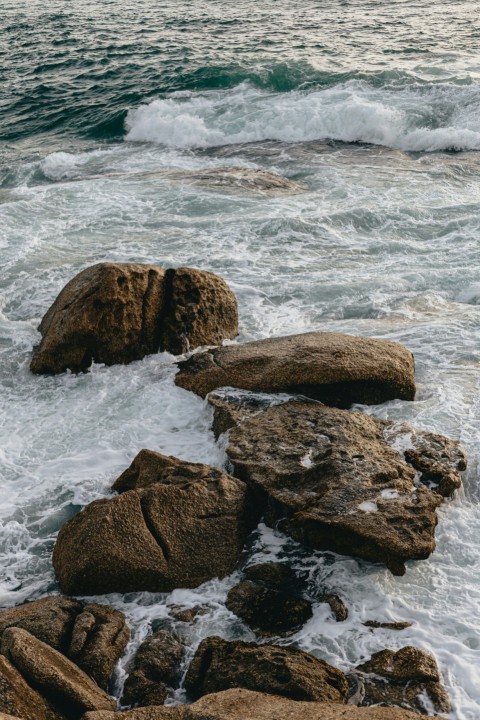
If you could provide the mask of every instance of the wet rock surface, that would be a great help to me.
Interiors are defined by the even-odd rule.
[[[309,654],[293,648],[234,641],[230,642],[217,637],[209,637],[200,643],[185,678],[185,687],[192,698],[237,687],[278,695],[299,700],[345,703],[349,690],[346,677],[342,672]]]
[[[213,397],[215,427],[219,417],[221,427],[236,422],[228,434],[227,453],[233,467],[233,473],[266,498],[269,522],[280,521],[280,528],[305,545],[383,563],[395,574],[404,574],[406,561],[425,559],[433,552],[435,545],[436,510],[443,500],[443,496],[418,481],[416,470],[387,442],[386,429],[391,430],[391,425],[366,414],[333,408],[311,401],[292,400],[266,408],[260,404],[257,397],[227,392],[223,396],[217,392]],[[450,468],[444,470],[450,476]]]
[[[0,637],[8,627],[16,627],[26,630],[38,639],[65,655],[96,681],[102,688],[106,689],[116,663],[124,651],[130,635],[125,616],[119,611],[105,605],[93,604],[85,606],[80,602],[72,598],[61,596],[52,596],[9,609],[0,611]]]
[[[301,628],[312,616],[312,607],[310,602],[302,598],[294,596],[290,593],[278,588],[266,586],[250,580],[244,580],[229,591],[226,602],[226,607],[240,618],[253,630],[258,634],[267,636],[277,635],[282,636],[292,634]]]
[[[176,384],[203,397],[218,387],[232,387],[261,392],[283,392],[308,396],[334,406],[348,407],[353,403],[375,404],[396,398],[411,400],[415,397],[414,364],[413,355],[402,345],[388,341],[334,333],[312,333],[274,338],[218,348],[197,354],[178,365],[180,369],[175,379]]]
[[[356,671],[352,675],[357,683],[361,699],[360,704],[366,706],[374,705],[397,706],[413,710],[422,714],[428,714],[430,708],[434,708],[435,712],[447,713],[451,710],[448,696],[441,682],[440,673],[435,658],[431,653],[408,645],[397,652],[388,649],[376,653],[366,662],[357,666]]]
[[[207,720],[280,720],[297,720],[301,718],[305,720],[418,720],[418,714],[394,708],[360,708],[350,705],[329,704],[317,702],[306,702],[290,700],[284,697],[241,689],[231,689],[223,692],[207,695],[191,705],[182,705],[174,707],[158,707],[142,708],[124,713],[98,712],[87,713],[83,720],[138,720]]]
[[[145,706],[152,705],[163,705],[168,695],[168,688],[176,687],[180,679],[180,668],[185,649],[183,645],[175,635],[167,630],[160,630],[145,640],[138,649],[132,669],[125,683],[123,695],[121,701],[123,705]]]
[[[73,720],[80,719],[87,710],[115,710],[115,701],[97,686],[91,678],[60,653],[36,638],[25,630],[12,627],[4,631],[1,641],[1,653],[21,675],[27,684],[36,691],[61,714]]]
[[[165,270],[157,266],[128,263],[100,263],[82,271],[65,286],[40,323],[41,342],[34,352],[30,367],[32,372],[42,374],[58,374],[68,369],[76,373],[86,371],[93,362],[108,364],[126,364],[162,350],[178,354],[201,345],[215,345],[238,335],[238,314],[236,298],[224,280],[210,272],[187,268]]]
[[[346,605],[342,599],[336,594],[332,593],[327,593],[322,597],[322,601],[328,604],[337,622],[341,622],[345,621],[348,617],[348,609]]]
[[[179,587],[194,587],[213,577],[222,577],[233,571],[239,559],[248,532],[258,519],[257,510],[252,508],[247,485],[214,467],[185,463],[185,475],[179,469],[180,461],[153,453],[146,453],[136,464],[137,481],[127,481],[139,485],[114,498],[93,502],[64,525],[59,533],[53,554],[53,564],[61,586],[65,592],[86,595],[112,592],[149,591],[169,591]],[[157,468],[159,461],[164,470],[156,475],[157,482],[151,480],[152,467],[150,460]]]

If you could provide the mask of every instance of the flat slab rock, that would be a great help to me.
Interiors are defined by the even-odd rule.
[[[34,352],[30,367],[33,373],[57,374],[69,369],[76,373],[86,371],[93,361],[110,365],[118,363],[126,364],[160,350],[179,355],[201,345],[215,345],[238,334],[238,311],[236,298],[224,280],[212,273],[189,268],[165,269],[157,266],[129,263],[110,263],[106,262],[87,268],[74,277],[62,290],[43,318],[39,327],[43,339]]]
[[[53,553],[53,564],[61,587],[67,593],[81,595],[141,591],[162,592],[181,587],[194,587],[214,577],[223,577],[233,571],[239,560],[247,534],[258,521],[258,512],[252,504],[251,494],[244,483],[211,466],[188,463],[144,449],[113,487],[122,494],[112,498],[93,502],[64,525],[60,531]]]
[[[38,639],[65,655],[95,680],[100,687],[106,690],[115,665],[124,651],[130,636],[125,617],[121,612],[105,605],[95,604],[86,605],[72,598],[61,596],[52,596],[11,608],[0,611],[0,638],[9,627],[16,627],[27,631]]]
[[[456,441],[415,430],[409,426],[396,426],[365,414],[333,408],[314,402],[292,400],[268,407],[268,396],[226,391],[208,397],[214,408],[214,428],[217,434],[228,429],[227,454],[232,464],[234,474],[266,498],[268,509],[267,517],[295,539],[312,547],[383,563],[395,574],[404,574],[406,561],[426,559],[435,549],[436,508],[443,502],[443,494],[450,495],[461,483],[460,471],[466,467],[465,455]],[[435,483],[431,482],[431,472],[427,473],[427,486],[417,468],[423,456],[428,456],[430,465],[436,468]],[[409,463],[408,445],[416,451],[414,465]],[[399,451],[392,447],[395,443],[404,449]]]
[[[168,720],[240,720],[324,720],[418,720],[419,714],[400,709],[380,707],[363,708],[347,705],[296,701],[283,697],[236,688],[204,696],[192,705],[182,705],[174,707],[152,707],[140,708],[122,713],[104,712],[88,712],[82,720]]]
[[[313,332],[304,334],[273,338],[241,344],[225,346],[194,355],[186,361],[179,363],[179,371],[175,379],[176,384],[203,397],[217,388],[226,386],[261,392],[281,392],[304,395],[338,407],[347,407],[354,403],[376,404],[396,398],[413,401],[415,395],[414,360],[412,353],[400,344],[389,341],[334,333]]]

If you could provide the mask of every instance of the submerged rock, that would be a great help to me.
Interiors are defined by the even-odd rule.
[[[136,705],[140,706],[157,705],[163,705],[168,695],[168,687],[175,687],[180,679],[180,668],[184,653],[184,647],[175,635],[165,630],[161,630],[146,639],[139,648],[135,657],[133,667],[125,683],[123,695],[121,701],[123,705]]]
[[[23,629],[12,627],[4,631],[1,642],[1,653],[21,675],[24,681],[44,698],[46,703],[51,704],[56,711],[72,720],[79,720],[87,710],[113,710],[116,705],[114,700],[103,691],[81,670],[64,656]]]
[[[240,618],[259,635],[288,635],[300,629],[312,616],[312,607],[310,602],[302,598],[293,596],[290,592],[272,587],[268,587],[250,580],[244,580],[229,591],[226,602],[226,607]]]
[[[68,597],[52,596],[28,603],[6,610],[0,611],[0,637],[8,627],[16,627],[26,630],[38,639],[65,655],[96,681],[99,686],[106,690],[115,665],[125,648],[129,638],[129,631],[124,614],[108,606],[95,604],[85,606],[78,601]]]
[[[374,705],[397,706],[426,714],[432,706],[436,712],[447,713],[451,710],[448,696],[440,681],[440,673],[434,656],[430,653],[408,645],[399,651],[385,650],[376,653],[366,662],[358,666],[353,676],[356,680],[362,697],[360,704],[364,706]]]
[[[129,711],[121,714],[103,711],[87,713],[82,720],[166,720],[229,720],[314,720],[418,720],[418,714],[395,708],[359,708],[352,705],[343,705],[330,703],[297,701],[275,695],[237,688],[207,695],[191,705],[181,705],[174,707],[152,707]]]
[[[42,339],[33,356],[30,367],[33,373],[61,373],[68,369],[77,373],[87,370],[93,361],[110,365],[118,363],[126,364],[162,350],[178,354],[201,345],[217,344],[238,334],[238,312],[235,296],[223,279],[209,272],[186,268],[165,270],[157,266],[128,263],[100,263],[82,271],[66,285],[45,315],[39,327]]]
[[[268,518],[270,522],[280,521],[280,527],[295,539],[317,549],[333,551],[383,563],[395,574],[404,574],[406,560],[426,559],[435,548],[436,509],[443,501],[443,496],[420,483],[414,468],[386,441],[386,430],[391,425],[366,414],[327,407],[315,402],[292,400],[279,405],[259,408],[258,395],[249,403],[249,395],[227,394],[213,395],[214,427],[219,416],[222,429],[230,421],[237,424],[229,430],[227,450],[234,474],[264,496],[268,503]]]
[[[230,642],[218,637],[208,637],[200,643],[185,678],[185,687],[193,698],[231,688],[244,688],[300,700],[345,703],[349,690],[346,676],[340,671],[310,654],[294,648],[234,641]]]
[[[170,177],[177,177],[194,183],[224,190],[236,190],[273,195],[282,194],[289,194],[303,192],[307,189],[304,184],[289,179],[276,173],[253,168],[231,167],[221,167],[217,168],[207,168],[196,171],[177,171],[170,173]]]
[[[311,397],[333,406],[347,407],[354,403],[376,404],[396,398],[413,401],[415,393],[413,354],[400,344],[383,340],[331,333],[312,332],[305,334],[274,338],[217,348],[198,354],[179,364],[180,370],[175,379],[176,384],[203,397],[216,388],[227,386],[261,392],[277,392],[296,393]]]
[[[64,525],[60,531],[53,553],[53,563],[60,585],[67,593],[88,595],[115,592],[150,591],[155,592],[170,591],[179,587],[194,587],[214,577],[223,577],[233,571],[238,562],[248,532],[258,519],[258,509],[252,505],[251,496],[245,484],[218,469],[206,465],[187,463],[149,451],[144,450],[114,485],[115,489],[133,488],[114,498],[93,502]]]

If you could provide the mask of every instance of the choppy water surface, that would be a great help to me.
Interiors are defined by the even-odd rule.
[[[415,403],[394,402],[367,410],[381,417],[400,418],[462,440],[470,456],[464,492],[440,511],[437,551],[428,561],[411,565],[403,578],[394,578],[385,569],[348,558],[304,551],[291,540],[262,526],[252,539],[249,559],[286,558],[307,576],[312,599],[318,599],[326,588],[343,593],[352,611],[347,623],[334,624],[325,605],[318,602],[313,619],[293,639],[299,646],[345,669],[379,649],[414,644],[435,652],[454,706],[452,720],[477,720],[480,716],[480,585],[479,436],[480,283],[478,242],[480,226],[480,31],[476,4],[469,2],[301,2],[253,2],[131,3],[46,0],[20,4],[3,0],[0,40],[0,356],[0,505],[1,605],[12,605],[58,590],[49,559],[58,528],[81,506],[108,493],[111,482],[144,446],[190,460],[221,464],[225,457],[210,433],[211,412],[204,402],[173,385],[174,358],[162,354],[125,367],[96,367],[86,376],[33,377],[27,370],[39,320],[62,286],[80,269],[101,260],[152,262],[167,266],[192,265],[222,274],[238,295],[243,340],[311,330],[333,330],[389,338],[406,344],[416,356],[418,395]],[[203,636],[251,637],[222,603],[237,576],[166,596],[143,594],[102,598],[127,612],[135,636],[116,678],[119,689],[130,657],[153,621],[167,621],[170,605],[207,603],[209,610],[190,633],[192,650]],[[208,170],[224,167],[274,171],[305,185],[304,192],[277,194],[207,183]],[[362,620],[411,620],[415,626],[403,632],[367,629]]]

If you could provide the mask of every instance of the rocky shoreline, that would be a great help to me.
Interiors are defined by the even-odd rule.
[[[92,502],[61,527],[51,558],[63,596],[53,596],[0,611],[0,716],[32,720],[108,720],[117,716],[139,720],[207,718],[221,720],[304,716],[313,720],[345,718],[397,720],[448,713],[450,706],[434,656],[416,647],[387,648],[345,672],[291,645],[278,645],[278,639],[291,636],[312,617],[312,604],[299,578],[286,563],[245,564],[241,557],[248,537],[262,519],[306,547],[384,564],[395,575],[406,573],[406,562],[426,560],[435,548],[436,509],[461,486],[461,473],[466,467],[465,454],[456,441],[403,424],[382,421],[351,408],[355,404],[376,404],[397,398],[415,400],[414,356],[398,343],[334,333],[311,333],[234,345],[220,345],[238,334],[237,299],[221,277],[191,268],[168,270],[149,265],[105,263],[86,269],[69,282],[41,321],[42,343],[35,349],[31,365],[33,373],[86,372],[92,362],[125,364],[161,350],[177,355],[208,346],[179,363],[176,384],[207,399],[213,410],[213,431],[227,449],[228,468],[186,462],[144,448],[112,486],[113,496]],[[256,635],[256,643],[207,636],[189,659],[184,637],[163,628],[147,637],[133,658],[118,709],[109,691],[114,667],[125,651],[130,635],[125,615],[107,605],[81,602],[72,597],[135,592],[167,592],[229,575],[241,569],[240,582],[229,591],[225,606]],[[324,594],[338,623],[348,617],[348,603],[333,593]],[[178,687],[183,687],[192,705],[164,705]],[[182,616],[187,627],[196,620],[197,609]],[[386,625],[373,619],[367,623],[373,628]],[[395,625],[400,632],[409,623]]]

